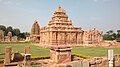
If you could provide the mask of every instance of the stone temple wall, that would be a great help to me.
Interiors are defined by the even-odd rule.
[[[53,45],[57,45],[55,44],[60,45],[67,45],[65,44],[70,45],[75,45],[90,44],[99,44],[101,43],[103,39],[102,36],[102,32],[99,31],[95,29],[93,30],[86,30],[88,31],[83,30],[79,27],[75,27],[72,25],[72,21],[68,19],[68,17],[65,10],[63,8],[59,7],[58,8],[58,9],[54,11],[54,13],[51,20],[48,22],[48,26],[46,27],[41,28],[40,31],[40,44]]]
[[[100,44],[103,40],[102,32],[99,31],[94,29],[95,30],[90,30],[84,31],[83,38],[83,43],[86,44]]]

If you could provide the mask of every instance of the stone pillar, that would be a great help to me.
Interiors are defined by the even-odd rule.
[[[61,63],[70,62],[71,60],[71,48],[62,48],[58,49],[51,49],[50,52],[50,56],[51,60],[55,63]]]
[[[10,46],[6,47],[5,52],[5,59],[4,64],[9,64],[11,61],[11,54],[12,48],[13,47]]]
[[[109,63],[109,67],[114,67],[114,59],[113,54],[113,50],[108,50],[108,57]]]
[[[82,67],[89,67],[89,61],[85,60],[83,60],[82,63]]]
[[[24,67],[26,67],[27,64],[28,67],[31,66],[30,57],[31,59],[30,48],[29,46],[25,46],[25,54],[24,63]]]
[[[25,46],[25,54],[30,54],[30,47],[29,46]]]

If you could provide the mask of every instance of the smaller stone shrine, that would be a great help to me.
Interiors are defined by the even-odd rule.
[[[50,60],[51,58],[52,62],[57,63],[62,63],[71,62],[71,49],[73,49],[69,46],[64,45],[66,46],[61,45],[63,46],[57,46],[51,47],[50,52]]]
[[[38,23],[39,22],[35,20],[32,26],[31,31],[29,36],[26,36],[26,40],[24,41],[33,42],[40,42],[40,27]]]

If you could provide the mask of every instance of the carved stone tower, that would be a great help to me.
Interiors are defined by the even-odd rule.
[[[30,41],[33,42],[39,42],[40,40],[40,27],[37,21],[35,20],[33,25],[32,26],[30,36]]]

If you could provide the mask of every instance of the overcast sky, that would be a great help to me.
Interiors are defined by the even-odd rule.
[[[70,20],[72,20],[73,25],[76,26],[80,27],[84,30],[87,30],[95,28],[101,31],[103,31],[105,32],[112,29],[112,30],[117,31],[115,30],[120,29],[120,0],[0,0],[0,25],[11,26],[14,28],[18,28],[22,31],[20,32],[30,32],[32,24],[33,24],[34,20],[37,20],[39,23],[41,27],[46,26],[47,26],[48,22],[51,18],[53,14],[53,12],[57,9],[59,5],[66,10],[68,16]]]

